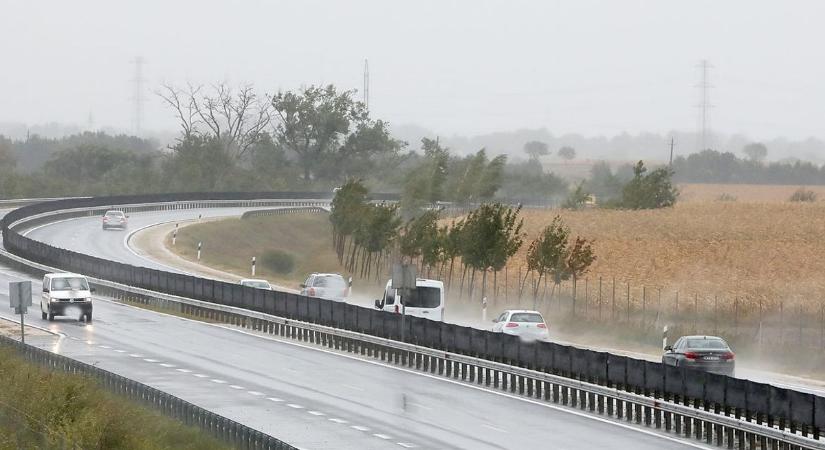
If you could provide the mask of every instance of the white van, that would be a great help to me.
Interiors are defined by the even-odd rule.
[[[95,289],[90,287],[88,281],[85,276],[71,273],[53,273],[44,275],[42,295],[40,303],[42,318],[53,322],[55,316],[77,315],[78,320],[84,320],[88,323],[92,321],[92,293]]]
[[[436,321],[443,321],[445,305],[444,288],[443,282],[436,280],[416,278],[416,288],[403,300],[397,290],[392,288],[392,279],[387,282],[383,298],[379,300],[375,300],[375,308],[381,310],[400,314],[403,306],[405,315],[420,317]]]

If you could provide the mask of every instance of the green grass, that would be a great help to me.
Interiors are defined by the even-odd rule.
[[[338,272],[342,271],[331,245],[331,227],[327,214],[309,213],[297,213],[277,216],[268,216],[245,219],[229,219],[186,226],[178,232],[176,245],[172,248],[170,237],[166,238],[166,244],[172,251],[189,260],[196,260],[198,242],[203,242],[201,263],[213,268],[250,277],[251,258],[255,256],[258,260],[255,278],[264,278],[282,285],[295,288],[312,272]],[[264,252],[278,250],[291,254],[295,260],[294,270],[286,274],[280,274],[266,268],[261,262]]]
[[[10,349],[0,346],[0,379],[4,380],[0,394],[0,448],[67,448],[108,449],[217,449],[229,448],[198,431],[106,391],[89,378],[50,371],[27,362]]]

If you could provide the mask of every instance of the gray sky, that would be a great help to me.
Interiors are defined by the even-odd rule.
[[[825,136],[825,59],[823,55],[825,2],[817,1],[537,1],[160,1],[0,1],[0,122],[41,123],[51,121],[85,124],[91,111],[97,126],[131,127],[131,61],[139,54],[146,59],[147,92],[162,83],[250,82],[263,92],[299,88],[302,84],[333,83],[342,88],[361,88],[364,57],[370,60],[372,114],[396,124],[414,123],[444,134],[470,134],[546,126],[551,132],[596,135],[696,129],[699,73],[696,65],[702,58],[712,62],[712,128],[727,133],[744,133],[753,138]],[[174,129],[174,118],[151,93],[145,106],[144,129]]]

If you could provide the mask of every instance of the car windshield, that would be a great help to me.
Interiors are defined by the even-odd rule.
[[[429,287],[418,287],[402,298],[405,307],[428,308],[433,308],[438,307],[441,303],[441,291],[439,288]]]
[[[317,277],[314,283],[314,287],[320,287],[334,289],[342,289],[346,288],[346,282],[341,277],[329,276],[320,276],[322,277]]]
[[[688,339],[686,347],[690,349],[703,349],[720,350],[724,350],[728,349],[728,345],[723,341],[719,339]]]
[[[541,323],[544,321],[541,315],[537,313],[513,313],[509,321],[516,322]]]
[[[262,289],[270,289],[271,287],[268,282],[262,281],[244,281],[242,284],[245,286]]]
[[[74,277],[70,278],[53,278],[51,285],[51,290],[54,291],[83,290],[89,290],[88,282],[85,278],[79,277]]]

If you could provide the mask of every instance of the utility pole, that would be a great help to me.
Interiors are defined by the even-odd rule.
[[[700,102],[697,106],[700,110],[701,136],[701,147],[699,151],[707,150],[710,145],[709,116],[709,110],[714,106],[710,103],[709,96],[709,91],[712,87],[709,82],[708,75],[708,71],[712,67],[707,60],[702,60],[698,66],[701,71],[701,81],[696,87],[700,89]]]
[[[133,86],[133,93],[132,97],[133,105],[133,130],[136,136],[139,136],[141,132],[142,120],[144,97],[144,82],[146,81],[143,75],[143,66],[145,61],[140,55],[133,60],[134,68],[134,76],[132,80]]]
[[[363,92],[363,102],[367,110],[369,110],[369,70],[368,61],[369,60],[365,59],[364,64],[364,73],[363,78],[364,76],[363,85],[364,83]]]
[[[673,155],[674,147],[675,142],[673,137],[671,137],[670,146],[670,150],[669,167],[672,168],[673,159]]]

